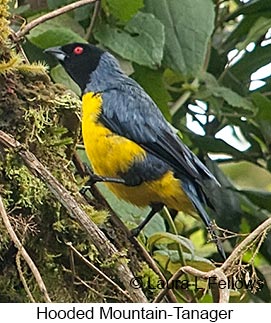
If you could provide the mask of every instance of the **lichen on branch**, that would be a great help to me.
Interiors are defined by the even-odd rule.
[[[0,28],[1,32],[0,35],[0,48],[6,43],[10,34],[9,23],[9,5],[8,7],[9,0],[2,0],[0,4]]]

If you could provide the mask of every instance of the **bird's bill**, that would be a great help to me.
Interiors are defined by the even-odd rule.
[[[45,53],[51,54],[52,55],[58,59],[60,61],[64,61],[64,60],[67,56],[67,54],[66,53],[62,51],[60,47],[51,47],[46,49],[45,48],[44,53]]]

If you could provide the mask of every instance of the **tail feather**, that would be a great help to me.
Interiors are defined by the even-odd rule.
[[[204,207],[203,204],[208,205],[206,201],[207,197],[205,195],[201,190],[201,193],[199,197],[199,192],[200,188],[197,190],[193,182],[187,181],[185,184],[183,181],[183,188],[185,192],[198,212],[201,218],[206,226],[214,241],[216,243],[217,249],[223,259],[225,260],[226,258],[225,252],[222,245],[221,241],[219,237],[215,231],[212,223],[209,216]]]

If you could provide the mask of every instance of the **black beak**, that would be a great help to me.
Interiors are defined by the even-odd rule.
[[[51,47],[44,50],[44,53],[46,53],[50,54],[60,61],[62,61],[63,62],[68,55],[62,50],[60,46],[56,47]]]

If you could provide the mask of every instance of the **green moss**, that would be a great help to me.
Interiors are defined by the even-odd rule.
[[[135,276],[139,279],[143,289],[147,292],[145,293],[150,295],[149,296],[155,295],[160,292],[159,287],[160,286],[161,288],[162,284],[161,280],[159,277],[144,261],[142,264],[141,270]]]
[[[112,259],[107,258],[107,261],[102,263],[101,266],[101,267],[106,268],[114,268],[117,262],[118,264],[122,262],[124,263],[128,263],[129,259],[127,257],[127,250],[123,250],[118,252],[117,252],[110,258]]]
[[[9,0],[1,0],[0,7],[0,31],[1,29],[0,38],[0,45],[6,43],[8,39],[8,37],[10,33],[9,24],[9,19],[8,21],[9,15],[9,5],[8,7]]]
[[[84,211],[88,214],[91,219],[96,225],[100,225],[105,224],[109,216],[108,212],[103,210],[99,211],[96,211],[92,206],[88,205],[84,206],[83,207]]]
[[[19,163],[16,155],[7,152],[5,163],[5,176],[8,183],[7,184],[8,189],[5,193],[5,197],[7,198],[10,203],[14,204],[14,207],[19,208],[25,208],[31,210],[29,211],[35,213],[41,204],[42,204],[48,193],[46,189],[44,184],[37,178],[30,174],[27,168],[23,165]]]
[[[75,275],[86,281],[101,293],[113,293],[107,283],[102,280],[102,284],[96,284],[97,273],[90,270],[83,261],[73,254],[65,243],[69,242],[89,260],[100,265],[99,254],[77,222],[70,218],[67,212],[55,198],[45,184],[30,172],[16,152],[0,147],[0,192],[5,201],[5,205],[12,225],[40,272],[52,300],[56,302],[85,301],[97,301],[97,295],[77,280]],[[18,56],[11,54],[7,44],[4,50],[5,55],[0,56],[0,63],[3,69],[0,75],[0,129],[12,135],[37,157],[42,164],[55,176],[58,181],[72,193],[78,193],[78,188],[74,174],[75,170],[71,160],[76,145],[80,137],[80,117],[81,103],[77,96],[60,85],[51,82],[42,65],[38,64],[33,65],[25,64]],[[11,241],[3,224],[0,219],[0,301],[11,302],[30,302],[20,280],[15,259],[18,252]],[[21,261],[22,270],[28,286],[36,301],[45,301],[32,274],[23,259]],[[95,211],[93,207],[88,206],[86,211],[96,224],[102,224],[106,221],[108,214],[103,211]]]

